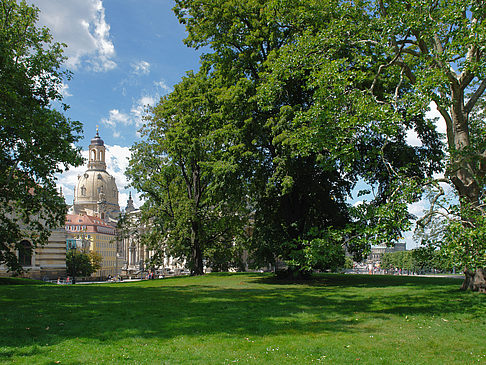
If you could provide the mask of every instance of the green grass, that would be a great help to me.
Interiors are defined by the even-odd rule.
[[[202,277],[183,277],[132,283],[64,286],[35,283],[31,285],[0,285],[0,362],[26,364],[87,364],[91,363],[154,364],[223,364],[240,363],[263,364],[399,364],[486,364],[486,295],[459,291],[460,281],[456,279],[380,276],[338,275],[323,275],[309,282],[279,282],[264,274],[213,274]]]

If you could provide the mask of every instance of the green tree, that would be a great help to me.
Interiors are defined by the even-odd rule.
[[[95,272],[101,269],[102,265],[103,259],[102,255],[98,252],[94,251],[90,251],[89,250],[88,255],[91,265],[92,269],[92,273],[90,275]]]
[[[210,66],[228,88],[243,84],[248,101],[244,103],[247,111],[239,116],[240,123],[235,125],[238,129],[239,147],[239,165],[244,174],[250,191],[249,204],[254,213],[252,238],[250,248],[253,264],[261,265],[283,259],[300,270],[307,266],[300,260],[292,259],[296,252],[303,250],[309,240],[315,239],[313,232],[326,230],[332,226],[341,227],[348,221],[345,197],[350,188],[349,182],[337,171],[339,167],[329,157],[326,151],[308,151],[304,153],[286,143],[286,135],[291,132],[295,113],[293,105],[309,105],[308,93],[300,88],[298,83],[290,85],[281,93],[292,103],[287,108],[282,100],[270,106],[260,104],[256,91],[262,84],[262,78],[269,56],[291,41],[303,29],[298,25],[294,25],[275,15],[278,9],[271,1],[253,0],[244,2],[223,0],[215,1],[201,1],[181,0],[176,2],[175,12],[188,31],[187,44],[194,47],[211,46],[211,52],[203,56],[203,63]],[[333,242],[341,246],[343,242]]]
[[[227,90],[218,88],[217,79],[208,78],[204,72],[196,74],[189,73],[175,88],[173,92],[165,97],[153,108],[145,126],[142,130],[143,141],[134,145],[128,173],[134,187],[143,192],[147,200],[142,208],[144,215],[150,217],[150,223],[155,235],[151,235],[153,245],[167,250],[169,254],[187,260],[192,275],[203,275],[204,259],[208,257],[206,251],[222,245],[229,251],[234,244],[234,238],[240,235],[245,219],[246,203],[243,186],[239,181],[239,171],[233,162],[228,150],[234,147],[234,134],[230,123],[225,123],[225,117],[221,114]]]
[[[66,255],[66,274],[73,277],[73,282],[75,282],[75,278],[80,276],[85,277],[89,276],[96,271],[92,261],[90,253],[79,252],[73,249],[68,251]],[[99,264],[97,262],[95,265]]]
[[[313,94],[309,109],[300,108],[294,123],[298,128],[290,135],[289,142],[312,149],[325,148],[341,163],[373,186],[378,186],[378,198],[361,208],[368,209],[355,220],[359,223],[350,232],[353,244],[359,246],[368,241],[399,237],[400,231],[410,226],[410,217],[404,207],[420,195],[420,189],[446,161],[445,180],[455,187],[460,203],[478,211],[476,215],[484,215],[481,207],[483,203],[486,151],[483,132],[477,134],[478,119],[472,118],[478,109],[478,103],[486,88],[484,49],[482,45],[486,30],[484,24],[485,5],[480,1],[411,1],[313,2],[302,2],[299,8],[291,0],[273,2],[285,7],[280,13],[304,12],[295,19],[309,24],[309,29],[274,54],[268,67],[267,83],[260,89],[264,99],[280,100],[289,84],[304,78],[304,90]],[[444,159],[433,123],[423,116],[431,103],[435,105],[446,122],[448,160]],[[475,276],[484,278],[484,268],[477,267],[473,261],[463,261],[466,277]],[[414,129],[423,144],[419,147],[408,146],[405,139],[406,133]],[[477,252],[466,244],[454,246],[460,251],[465,249],[471,257]],[[464,228],[473,223],[467,215],[461,218]],[[376,234],[377,229],[387,235]],[[324,24],[319,20],[329,20]],[[313,24],[323,24],[320,28]]]
[[[13,0],[3,0],[0,4],[0,264],[5,264],[11,271],[21,271],[22,267],[18,261],[15,252],[20,249],[20,243],[23,238],[32,241],[31,249],[46,243],[52,229],[58,228],[64,224],[66,209],[65,201],[56,190],[54,175],[66,169],[71,165],[78,165],[83,162],[78,149],[73,147],[73,143],[79,140],[82,129],[80,123],[68,120],[62,113],[54,109],[52,105],[56,103],[65,109],[60,92],[64,77],[69,79],[69,73],[60,68],[63,61],[62,44],[54,43],[48,29],[36,27],[38,10],[22,1],[18,3]]]

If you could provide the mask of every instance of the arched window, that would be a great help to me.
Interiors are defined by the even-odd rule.
[[[96,158],[96,150],[92,149],[94,150],[91,150],[91,160],[94,160],[95,162]]]
[[[31,266],[32,264],[32,247],[31,243],[25,240],[21,242],[20,241],[19,252],[19,262],[21,266]]]
[[[99,161],[103,161],[104,160],[103,156],[103,152],[101,149],[99,152]]]

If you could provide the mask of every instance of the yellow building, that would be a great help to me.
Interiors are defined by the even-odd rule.
[[[85,215],[73,214],[66,215],[66,223],[65,228],[68,235],[67,244],[67,248],[76,248],[88,251],[93,251],[99,253],[103,259],[101,269],[92,275],[94,277],[105,278],[109,275],[114,276],[118,274],[119,270],[117,260],[116,228],[98,217]]]

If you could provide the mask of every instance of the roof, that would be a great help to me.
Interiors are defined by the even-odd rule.
[[[66,217],[66,224],[68,223],[71,225],[90,225],[101,226],[112,227],[112,225],[110,225],[102,220],[98,217],[86,215],[74,214],[67,214]]]

